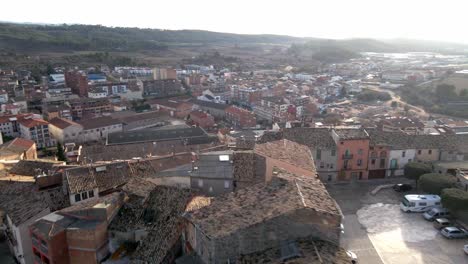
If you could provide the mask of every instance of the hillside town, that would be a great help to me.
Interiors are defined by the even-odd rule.
[[[468,251],[468,136],[468,119],[429,111],[405,100],[401,87],[432,85],[449,76],[468,80],[467,57],[427,53],[410,53],[400,54],[366,53],[363,57],[343,63],[323,65],[310,74],[290,65],[273,68],[254,66],[256,70],[241,71],[210,65],[179,64],[148,67],[99,65],[88,69],[67,65],[54,67],[39,79],[32,76],[30,69],[0,69],[0,222],[4,240],[0,242],[8,258],[22,264],[45,263],[188,263],[411,263],[405,257],[411,255],[421,263],[466,263]],[[441,234],[451,238],[453,229],[461,234],[459,240],[447,240],[418,214],[407,214],[414,206],[413,196],[436,200],[419,202],[427,211],[450,210],[450,230],[442,229]],[[453,107],[467,107],[468,100],[460,99]],[[394,229],[404,233],[395,236]]]

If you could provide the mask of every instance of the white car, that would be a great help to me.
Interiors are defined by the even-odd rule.
[[[467,254],[468,256],[468,244],[466,245],[464,245],[464,250],[465,254]]]
[[[351,260],[351,262],[352,264],[356,264],[357,262],[357,256],[354,252],[350,251],[346,251],[347,254]]]

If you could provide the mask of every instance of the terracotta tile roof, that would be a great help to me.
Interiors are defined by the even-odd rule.
[[[130,178],[130,170],[127,162],[118,162],[114,163],[94,164],[90,166],[74,168],[65,170],[65,174],[67,179],[68,187],[71,193],[75,194],[83,191],[87,191],[98,188],[100,193],[112,190],[121,186],[128,182]]]
[[[0,181],[0,209],[4,210],[10,217],[13,223],[17,226],[25,222],[50,207],[42,194],[38,192],[34,183],[30,182],[20,182]]]
[[[38,173],[43,172],[48,172],[49,170],[53,170],[54,167],[65,164],[65,162],[48,160],[21,160],[13,166],[8,173],[13,174],[27,176],[37,176]]]
[[[301,145],[292,141],[285,139],[269,142],[262,144],[256,144],[254,149],[255,153],[265,156],[294,165],[303,169],[315,172],[315,167],[311,152],[307,146]]]
[[[35,143],[34,141],[22,138],[16,138],[0,146],[2,152],[4,151],[8,151],[19,154],[23,153],[23,152],[28,150],[33,147]]]
[[[307,208],[325,214],[341,215],[336,205],[335,201],[331,198],[324,186],[318,179],[310,177],[298,176],[285,172],[281,172],[278,176],[273,178],[269,183],[263,183],[241,189],[235,192],[213,198],[211,205],[186,215],[187,219],[196,225],[209,237],[220,237],[228,235],[239,229],[243,229],[297,209]]]
[[[24,119],[18,120],[19,123],[24,126],[30,128],[35,127],[41,125],[46,125],[50,124],[46,121],[41,119],[36,119],[30,118],[32,119]]]
[[[81,125],[75,122],[68,119],[56,117],[49,121],[51,125],[52,125],[61,129],[64,129],[70,126],[77,125],[77,126],[81,126]]]
[[[335,143],[331,135],[331,131],[327,128],[307,128],[300,127],[294,128],[285,129],[281,132],[265,132],[259,142],[260,143],[277,140],[284,138],[293,141],[302,145],[305,145],[312,149],[319,148],[336,148]]]
[[[131,263],[161,263],[169,251],[177,241],[182,233],[184,228],[184,220],[182,216],[194,195],[191,190],[164,186],[156,186],[154,190],[145,198],[130,193],[129,198],[110,225],[108,230],[125,231],[143,229],[147,231],[148,235],[137,248],[135,252],[131,255]]]

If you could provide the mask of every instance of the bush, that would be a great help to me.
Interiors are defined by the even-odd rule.
[[[455,188],[449,188],[442,190],[442,196],[441,194],[442,202],[443,206],[447,208],[452,211],[455,211],[468,210],[468,192]]]
[[[419,180],[418,187],[421,189],[425,192],[432,194],[441,194],[442,190],[447,188],[451,188],[455,186],[456,181],[455,177],[451,175],[435,173],[428,173],[430,174],[425,174],[421,176]]]
[[[420,177],[424,174],[431,173],[432,171],[432,166],[429,164],[414,162],[412,162],[405,165],[404,170],[404,176],[410,179],[416,180],[416,184],[417,183]]]

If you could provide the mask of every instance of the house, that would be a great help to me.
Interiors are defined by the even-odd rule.
[[[49,129],[49,123],[42,119],[30,118],[26,118],[18,121],[19,125],[19,130],[22,137],[31,140],[33,140],[38,148],[45,148],[55,146],[55,140],[50,136]]]
[[[402,131],[408,134],[413,135],[423,134],[425,125],[420,120],[415,117],[410,118],[406,117],[386,117],[378,121],[377,126],[381,131],[388,132],[395,132]]]
[[[97,199],[99,197],[115,191],[124,185],[129,179],[130,172],[128,164],[125,162],[113,162],[115,163],[92,164],[89,166],[72,168],[64,170],[63,174],[69,200],[71,205],[84,201]]]
[[[158,111],[165,111],[171,114],[170,115],[170,116],[174,116],[180,118],[185,118],[192,110],[192,104],[188,102],[170,99],[171,100],[161,99],[156,99],[148,101],[148,103],[152,109],[156,109]]]
[[[0,159],[7,160],[16,160],[33,159],[37,159],[37,152],[36,145],[34,141],[21,138],[16,138],[0,146]]]
[[[315,166],[311,151],[308,147],[286,139],[280,139],[282,140],[272,141],[255,145],[254,152],[259,155],[265,158],[265,163],[266,169],[265,176],[267,181],[271,180],[277,171],[279,169],[295,174],[313,178],[317,177]]]
[[[314,161],[316,170],[321,180],[324,182],[336,181],[338,176],[337,157],[337,147],[331,135],[331,131],[326,128],[304,128],[299,127],[295,128],[285,129],[280,136],[297,143],[309,147]]]
[[[29,233],[29,226],[36,220],[48,214],[52,211],[62,209],[68,205],[64,200],[60,186],[52,186],[45,184],[39,184],[31,177],[15,176],[15,179],[0,181],[0,208],[4,213],[5,219],[3,231],[12,254],[18,263],[25,264],[34,263],[34,257],[32,249],[32,242]],[[28,168],[33,171],[39,167],[33,166],[23,166]],[[26,160],[22,160],[18,163],[27,163],[31,165],[35,164]],[[19,175],[27,175],[29,172],[18,172]]]
[[[32,250],[34,258],[34,263],[99,263],[110,254],[107,227],[119,210],[123,202],[124,193],[113,193],[93,201],[89,201],[48,214],[38,219],[31,224],[29,228],[32,245]]]
[[[312,236],[319,239],[338,243],[341,231],[340,227],[342,218],[341,212],[320,181],[314,177],[298,176],[280,171],[270,182],[253,185],[225,195],[212,199],[211,204],[195,211],[189,212],[184,215],[188,222],[185,232],[188,252],[196,253],[203,263],[222,263],[231,262],[242,256],[276,247],[282,243]]]
[[[136,244],[137,246],[134,252],[128,257],[131,263],[174,263],[175,259],[184,245],[183,235],[183,231],[186,224],[182,215],[186,212],[196,209],[209,203],[210,199],[198,198],[190,189],[186,189],[164,186],[156,186],[147,182],[140,178],[136,178],[123,187],[127,198],[119,213],[111,223],[109,227],[109,233],[111,234],[112,244],[117,245],[117,248],[127,244]]]
[[[233,126],[241,128],[251,128],[256,126],[256,118],[253,112],[234,106],[230,106],[224,110],[226,114],[225,119],[233,125]]]
[[[189,113],[188,118],[188,123],[191,124],[202,127],[202,128],[207,129],[211,128],[215,125],[215,121],[213,116],[205,112],[201,111],[193,111]]]
[[[109,133],[115,133],[123,131],[123,125],[122,121],[112,118],[108,116],[101,117],[83,120],[79,121],[78,124],[82,126],[81,135],[78,137],[80,142],[98,141],[106,138]]]
[[[39,115],[31,114],[19,114],[17,115],[6,115],[0,116],[0,131],[3,135],[11,137],[17,137],[21,136],[19,121],[23,119],[30,118],[40,118],[40,116]]]
[[[368,167],[369,145],[369,135],[364,129],[332,129],[331,134],[337,148],[337,157],[338,179],[339,181],[350,180],[364,180],[368,179]]]
[[[77,100],[71,100],[70,103],[73,118],[76,120],[80,119],[84,117],[94,116],[98,116],[112,111],[113,108],[112,105],[107,98],[82,98]]]
[[[195,109],[204,111],[210,114],[216,119],[220,119],[225,118],[226,114],[225,110],[229,107],[229,105],[210,102],[199,100],[195,100],[191,101],[193,104],[193,108]]]
[[[64,118],[67,119],[72,120],[71,108],[69,105],[65,104],[56,105],[50,104],[46,104],[43,108],[43,113],[46,120],[51,120],[56,117]]]
[[[233,150],[227,151],[219,151],[203,153],[196,156],[193,162],[193,166],[190,174],[191,188],[200,191],[200,193],[209,196],[214,196],[233,191],[234,189],[233,164]]]
[[[65,78],[65,82],[66,86],[71,88],[73,93],[78,95],[81,97],[85,97],[87,96],[88,88],[88,77],[86,73],[82,71],[72,70],[65,72],[64,76]]]
[[[66,142],[73,142],[77,141],[80,137],[82,130],[83,130],[83,126],[71,120],[59,117],[55,117],[49,121],[49,131],[53,138],[62,144]]]
[[[143,96],[148,97],[163,98],[161,97],[175,96],[181,93],[184,90],[180,81],[175,79],[166,79],[164,80],[147,80],[143,81]]]

